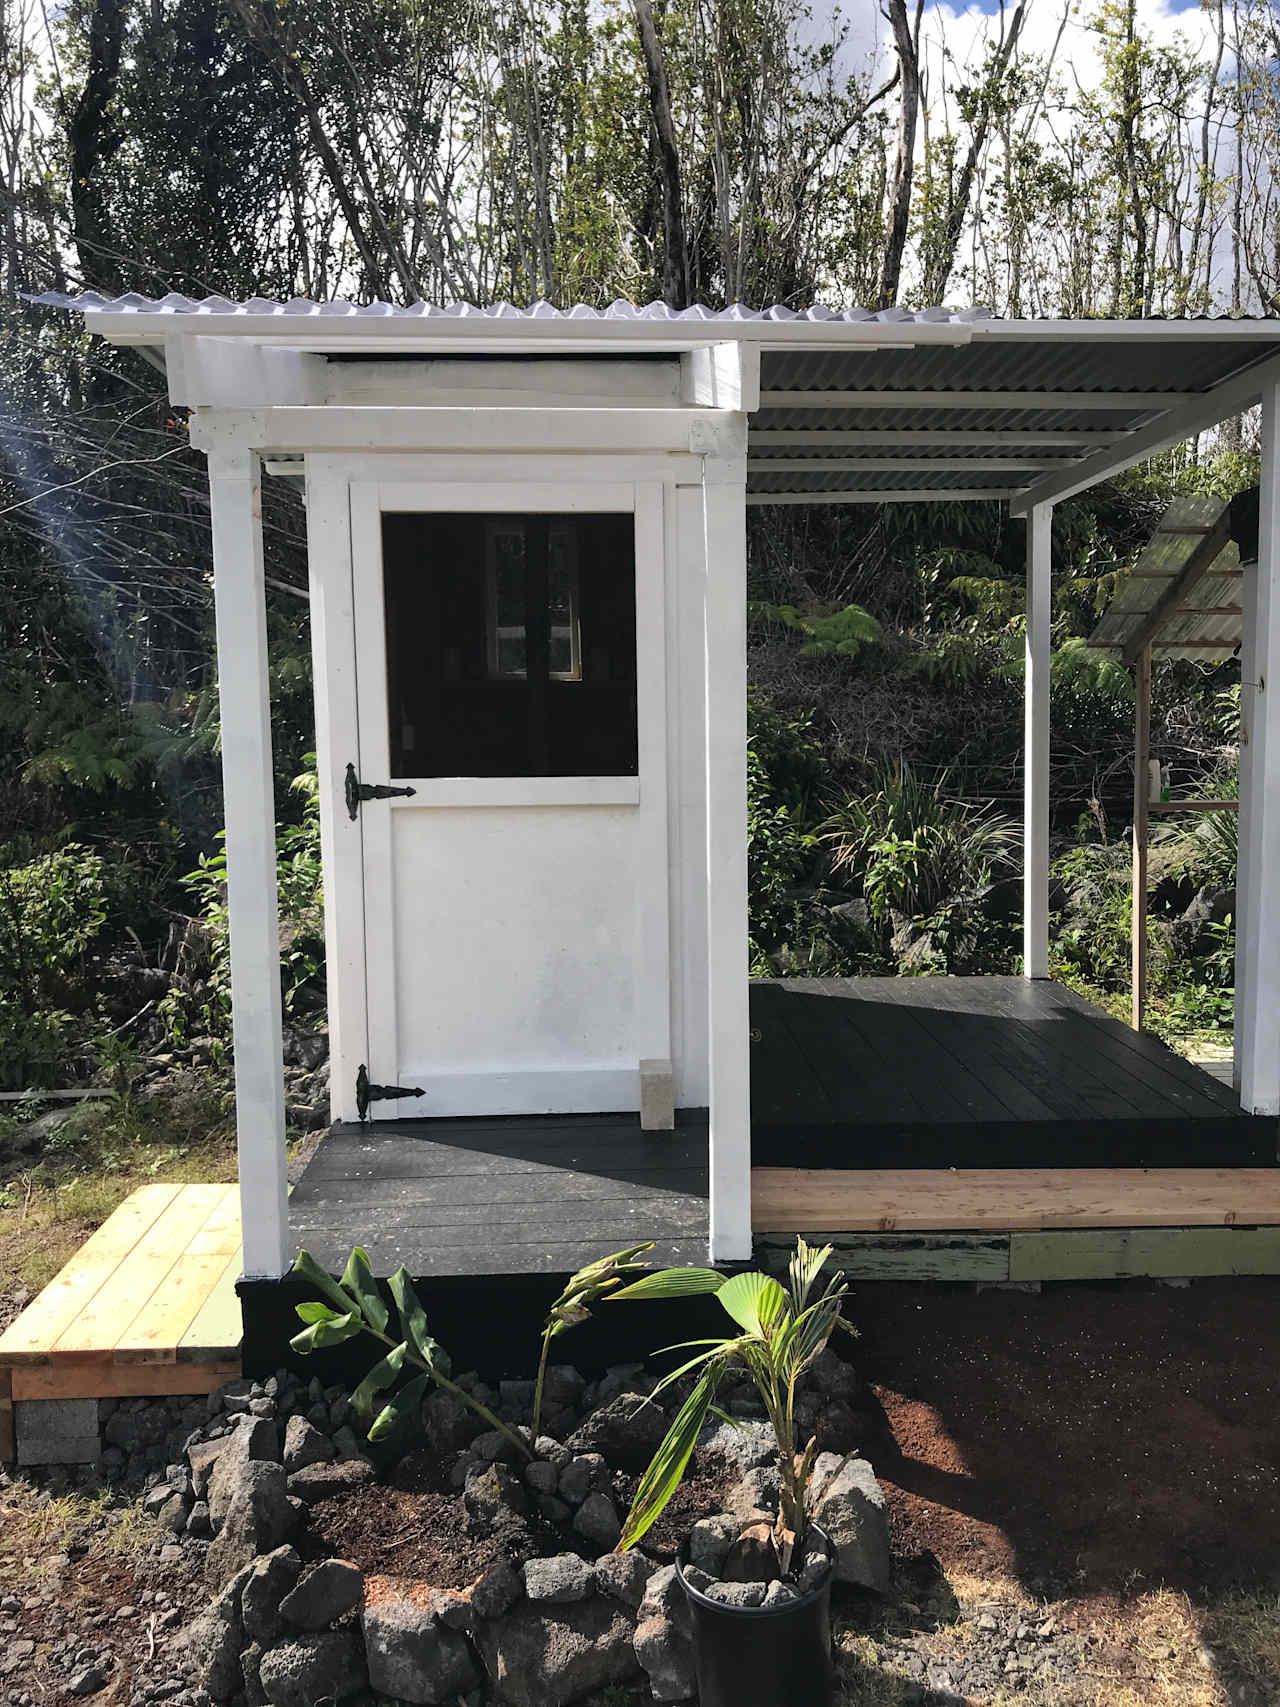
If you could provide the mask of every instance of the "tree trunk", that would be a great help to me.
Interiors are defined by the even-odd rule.
[[[124,23],[123,0],[96,0],[88,30],[88,62],[84,85],[68,126],[73,234],[84,283],[117,293],[123,285],[116,251],[111,243],[103,171],[123,139],[109,110],[118,86]]]
[[[670,308],[688,307],[688,270],[683,215],[683,201],[679,155],[672,114],[665,59],[649,0],[632,0],[641,47],[647,69],[652,125],[656,142],[662,195],[663,239],[662,297]]]
[[[891,191],[889,226],[877,294],[877,307],[888,308],[895,305],[900,287],[902,261],[907,237],[913,182],[914,150],[920,100],[918,33],[923,0],[918,0],[914,30],[908,17],[906,0],[887,0],[886,14],[893,30],[901,88],[901,102]]]

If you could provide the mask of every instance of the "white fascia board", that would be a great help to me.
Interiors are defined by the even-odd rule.
[[[1011,498],[1010,513],[1012,517],[1026,516],[1038,504],[1060,502],[1250,407],[1258,401],[1267,385],[1280,377],[1280,356],[1271,356],[1200,394],[1194,402],[1172,410],[1118,438],[1111,447],[1075,462],[1061,472],[1053,472]]]
[[[765,349],[818,348],[908,349],[927,345],[962,346],[971,342],[974,325],[960,322],[749,321],[535,318],[431,317],[226,313],[194,313],[84,310],[86,328],[118,344],[162,345],[171,337],[226,337],[252,340],[266,347],[288,347],[335,353],[359,353],[373,347],[391,354],[459,353],[469,350],[518,355],[534,351],[578,353],[604,348],[618,354],[666,349],[676,353],[736,342]]]
[[[978,320],[971,325],[975,338],[992,341],[1067,342],[1132,342],[1136,340],[1154,343],[1205,342],[1280,342],[1280,317],[1268,319],[1209,319],[1163,320],[1158,319],[1076,320]]]
[[[681,399],[686,404],[746,412],[758,409],[760,400],[760,346],[736,341],[726,341],[685,352],[680,356],[681,378]]]
[[[225,439],[262,451],[341,451],[360,452],[425,451],[457,454],[494,452],[656,452],[704,455],[745,448],[745,417],[716,410],[623,407],[608,409],[539,406],[523,408],[468,407],[286,406],[249,411],[199,410],[191,418],[191,441],[199,447]]]

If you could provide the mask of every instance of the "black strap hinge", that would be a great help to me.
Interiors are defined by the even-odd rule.
[[[423,1088],[416,1087],[386,1086],[370,1083],[366,1065],[362,1063],[359,1067],[356,1079],[356,1101],[359,1118],[362,1123],[366,1121],[369,1107],[373,1102],[411,1097],[418,1098],[424,1094]]]
[[[371,785],[359,782],[354,764],[349,762],[346,768],[344,788],[345,800],[349,816],[352,820],[356,819],[362,802],[415,795],[416,790],[410,786]]]

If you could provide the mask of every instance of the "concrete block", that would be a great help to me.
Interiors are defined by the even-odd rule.
[[[24,1466],[59,1464],[92,1464],[98,1461],[101,1448],[98,1420],[98,1401],[94,1399],[15,1400],[14,1413],[17,1442],[17,1463]]]
[[[647,1131],[670,1130],[675,1128],[672,1063],[665,1059],[644,1059],[639,1062],[640,1096],[640,1121],[642,1129]]]

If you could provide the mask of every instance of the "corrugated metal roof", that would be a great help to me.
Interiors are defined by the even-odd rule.
[[[778,303],[758,310],[739,303],[720,310],[697,305],[677,310],[657,301],[641,305],[619,299],[603,308],[581,303],[563,309],[543,300],[522,308],[505,301],[489,305],[453,303],[444,306],[419,300],[407,305],[378,300],[363,304],[342,298],[323,301],[298,296],[287,300],[256,298],[239,301],[216,295],[196,298],[172,291],[159,299],[130,292],[113,298],[91,290],[74,295],[51,291],[27,297],[33,304],[75,309],[89,313],[168,313],[186,315],[298,316],[374,318],[449,318],[715,322],[738,323],[755,321],[908,324],[968,323],[994,317],[984,307],[870,310],[861,308],[835,310],[818,303],[800,311]]]
[[[250,299],[47,292],[31,301],[85,312],[86,322],[121,342],[161,346],[177,333],[223,336],[336,357],[351,354],[433,355],[445,352],[669,353],[736,338],[761,349],[761,406],[751,416],[747,490],[757,498],[918,490],[924,498],[951,490],[1020,493],[1114,447],[1123,463],[1129,434],[1142,450],[1156,441],[1164,415],[1280,355],[1280,318],[1117,321],[1033,321],[997,318],[983,307],[875,310],[786,307],[671,310],[664,303],[557,306],[489,305]],[[825,461],[889,463],[891,467],[824,468]],[[911,434],[897,443],[876,438],[884,433]],[[943,454],[959,466],[934,469]]]
[[[1176,498],[1162,515],[1158,527],[1129,574],[1121,580],[1108,607],[1089,638],[1089,645],[1124,654],[1163,601],[1168,599],[1196,551],[1226,517],[1228,501],[1201,495]],[[1199,662],[1219,662],[1234,655],[1243,640],[1241,553],[1234,537],[1217,550],[1207,568],[1164,615],[1152,637],[1152,653],[1155,658],[1189,658]]]

